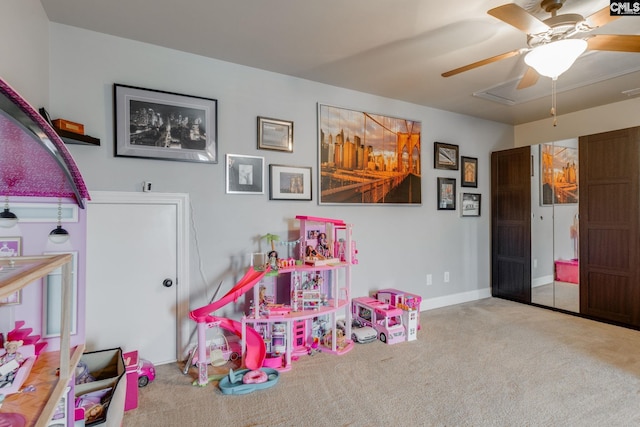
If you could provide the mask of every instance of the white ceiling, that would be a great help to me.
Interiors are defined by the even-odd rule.
[[[526,68],[521,55],[446,78],[440,73],[489,57],[527,46],[525,34],[485,12],[510,0],[321,0],[40,0],[51,21],[231,62],[440,109],[512,124],[517,124],[548,118],[551,105],[551,80],[542,76],[535,86],[517,92],[514,88]],[[558,81],[557,109],[559,115],[630,98],[622,92],[640,87],[640,53],[587,52]],[[640,17],[629,16],[620,18],[591,34],[640,34]],[[609,0],[567,0],[560,13],[578,13],[585,17],[609,5]],[[550,17],[539,5],[537,0],[514,1],[541,19]],[[486,92],[489,96],[473,96]]]

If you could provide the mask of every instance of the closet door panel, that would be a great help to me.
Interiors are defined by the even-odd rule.
[[[640,252],[638,246],[640,227],[639,173],[640,167],[640,128],[632,128],[599,134],[579,137],[580,161],[580,226],[580,313],[606,320],[640,327]]]
[[[617,275],[609,273],[601,273],[593,272],[589,274],[587,285],[587,293],[589,312],[590,315],[600,317],[609,320],[624,323],[629,323],[632,316],[632,305],[628,295],[632,293],[629,277],[621,275]]]
[[[530,218],[531,206],[530,170],[531,160],[529,147],[525,147],[492,153],[491,179],[492,191],[491,195],[492,225],[492,295],[521,302],[531,303],[531,222]]]

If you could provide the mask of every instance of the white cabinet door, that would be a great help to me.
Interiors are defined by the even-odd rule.
[[[87,269],[86,292],[86,349],[90,351],[121,347],[124,352],[138,350],[139,356],[158,364],[176,361],[177,307],[177,207],[171,204],[99,203],[88,203],[87,214]]]

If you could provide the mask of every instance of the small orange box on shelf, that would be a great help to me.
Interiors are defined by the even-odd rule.
[[[59,129],[75,133],[84,135],[84,125],[63,119],[54,119],[53,122],[54,126]]]

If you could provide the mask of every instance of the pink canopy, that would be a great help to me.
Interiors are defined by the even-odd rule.
[[[91,198],[78,168],[63,142],[54,130],[34,108],[4,81],[0,77],[0,196],[27,196],[73,198],[80,207],[84,207],[84,201]]]

